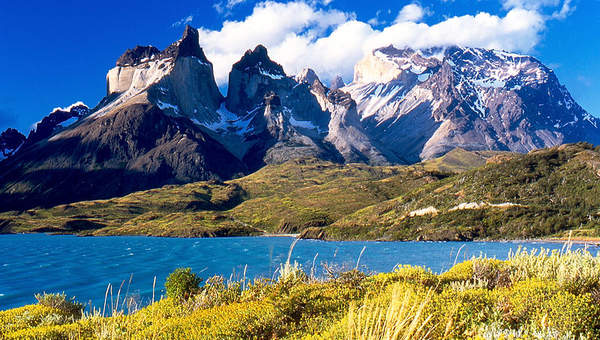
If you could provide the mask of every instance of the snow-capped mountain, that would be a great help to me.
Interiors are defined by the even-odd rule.
[[[128,51],[118,59],[116,67],[109,71],[107,77],[107,96],[83,118],[66,127],[52,130],[48,136],[43,119],[34,132],[43,139],[21,147],[15,154],[0,162],[0,201],[4,202],[2,210],[24,209],[36,206],[49,206],[69,202],[118,196],[135,191],[166,185],[213,179],[228,179],[247,171],[244,164],[194,122],[207,124],[221,119],[217,111],[223,100],[214,80],[212,69],[198,43],[197,30],[187,27],[182,38],[162,51],[152,47],[138,47]]]
[[[346,85],[339,76],[327,88],[313,70],[307,68],[295,76],[287,75],[282,66],[271,60],[265,47],[260,45],[244,54],[231,70],[227,95],[223,96],[216,85],[212,65],[199,45],[197,30],[187,26],[181,39],[163,50],[150,46],[138,46],[125,52],[107,73],[107,95],[93,110],[79,103],[64,109],[56,109],[39,123],[27,139],[11,130],[0,135],[0,174],[0,200],[8,202],[2,209],[16,209],[122,195],[130,192],[169,184],[211,179],[227,179],[256,170],[265,165],[302,157],[313,157],[340,162],[363,162],[371,164],[409,164],[441,155],[457,147],[469,150],[508,150],[520,152],[570,142],[600,143],[599,121],[581,108],[559,82],[553,72],[534,58],[495,50],[454,47],[417,50],[388,47],[375,50],[356,65],[354,81]]]
[[[266,164],[280,163],[290,159],[302,157],[314,157],[343,162],[361,161],[373,164],[388,164],[389,162],[371,142],[369,137],[364,133],[356,112],[356,105],[350,97],[341,93],[335,96],[333,91],[324,86],[314,71],[307,68],[294,77],[286,75],[282,67],[270,59],[266,48],[260,45],[252,50],[248,50],[238,63],[234,64],[230,73],[228,92],[223,110],[227,112],[228,124],[220,125],[217,131],[213,126],[207,125],[230,151],[244,161],[250,170],[257,169]]]
[[[395,145],[394,154],[408,162],[414,162],[439,156],[457,147],[473,150],[509,150],[519,152],[527,152],[534,149],[583,140],[593,143],[600,143],[600,132],[597,119],[584,111],[572,98],[564,86],[560,84],[553,71],[546,67],[534,58],[501,51],[460,47],[434,48],[425,50],[397,49],[391,46],[375,50],[356,65],[354,82],[341,89],[348,92],[357,103],[361,121],[370,135],[385,145]]]

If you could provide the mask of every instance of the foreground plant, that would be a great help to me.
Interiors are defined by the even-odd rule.
[[[354,270],[319,280],[305,274],[301,267],[288,261],[280,268],[277,280],[233,281],[217,277],[209,278],[204,286],[199,287],[200,278],[187,269],[177,269],[167,280],[168,297],[129,315],[119,314],[103,318],[101,314],[85,314],[82,319],[66,318],[74,311],[65,295],[40,295],[40,304],[0,312],[0,339],[327,339],[331,340],[352,339],[475,339],[479,340],[536,339],[600,339],[600,295],[596,293],[600,282],[598,257],[584,251],[540,252],[519,250],[506,261],[483,258],[476,258],[456,265],[440,276],[422,267],[401,266],[392,272],[368,276]]]

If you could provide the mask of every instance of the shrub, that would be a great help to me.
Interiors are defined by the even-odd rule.
[[[313,337],[313,339],[415,339],[427,338],[430,333],[436,326],[427,310],[434,295],[432,289],[427,292],[406,283],[399,282],[393,285],[382,294],[372,297],[365,298],[363,302],[359,304],[352,302],[345,317],[321,335]]]
[[[65,293],[48,294],[44,292],[43,294],[35,294],[35,297],[39,305],[45,306],[56,309],[62,312],[63,315],[72,317],[76,319],[81,318],[84,307],[81,303],[77,302],[74,297],[68,300]]]
[[[182,301],[188,299],[199,291],[199,286],[202,281],[202,279],[195,274],[191,272],[191,268],[177,268],[168,276],[165,285],[167,296],[176,300]]]
[[[511,278],[513,282],[530,279],[551,280],[556,281],[562,287],[573,293],[594,292],[600,285],[600,257],[583,250],[572,251],[568,250],[560,252],[555,250],[551,252],[543,249],[540,251],[533,250],[529,252],[519,249],[515,254],[511,254],[508,261],[511,267]]]
[[[455,265],[446,272],[445,272],[439,276],[440,281],[442,284],[449,283],[455,281],[465,281],[473,279],[473,260],[469,260]]]
[[[195,297],[192,304],[193,308],[199,308],[203,309],[239,301],[242,293],[242,287],[240,282],[225,282],[225,279],[221,276],[214,276],[206,280],[206,284]]]

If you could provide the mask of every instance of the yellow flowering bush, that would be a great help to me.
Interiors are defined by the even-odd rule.
[[[299,266],[289,265],[277,280],[226,282],[220,277],[211,278],[188,299],[165,298],[128,315],[120,313],[106,316],[89,312],[77,321],[69,308],[53,308],[63,304],[54,297],[44,298],[45,304],[31,305],[0,312],[0,339],[287,339],[475,339],[479,340],[538,339],[600,339],[600,279],[598,258],[584,252],[540,253],[519,251],[506,261],[477,258],[456,265],[446,272],[438,275],[425,268],[399,265],[393,272],[368,276],[356,271],[339,273],[327,280],[318,280],[305,274]]]

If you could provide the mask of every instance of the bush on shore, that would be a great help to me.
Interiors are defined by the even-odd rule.
[[[584,251],[542,252],[519,251],[504,261],[482,258],[476,258],[456,265],[448,271],[438,275],[422,267],[400,266],[391,272],[368,276],[354,271],[338,274],[326,280],[315,279],[313,275],[307,275],[297,266],[286,268],[277,280],[229,281],[221,277],[210,278],[203,287],[198,288],[199,278],[188,270],[176,270],[193,289],[168,297],[129,315],[117,314],[106,318],[89,312],[80,319],[57,318],[57,315],[73,317],[73,311],[62,304],[69,299],[42,298],[39,304],[0,312],[0,338],[5,339],[523,339],[600,339],[600,263],[599,258]]]

